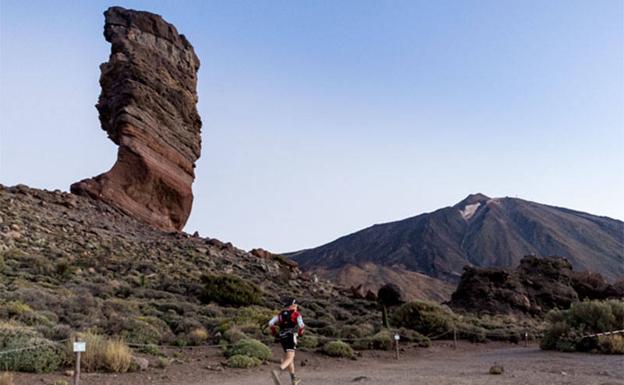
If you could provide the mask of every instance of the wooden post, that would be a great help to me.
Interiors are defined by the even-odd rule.
[[[454,325],[453,330],[453,348],[456,349],[457,349],[457,337],[456,328]]]
[[[398,360],[399,358],[399,343],[400,337],[398,333],[394,335],[395,343],[395,352],[396,354],[395,359]]]
[[[526,332],[524,333],[525,347],[528,347],[528,332]]]
[[[76,352],[76,361],[74,377],[74,385],[79,385],[80,372],[80,368],[81,352],[77,351],[79,352]]]
[[[73,344],[73,350],[76,354],[76,360],[74,376],[74,381],[73,385],[79,385],[80,377],[80,370],[81,352],[87,351],[86,350],[86,343],[77,339]]]

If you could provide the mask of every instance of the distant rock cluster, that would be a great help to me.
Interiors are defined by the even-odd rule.
[[[554,308],[566,309],[574,302],[585,299],[624,298],[624,279],[610,285],[600,274],[588,272],[573,272],[571,264],[564,258],[559,257],[539,258],[535,256],[525,256],[516,270],[496,268],[484,268],[466,267],[459,284],[449,303],[452,308],[476,313],[495,314],[514,314],[542,315],[547,311]]]
[[[119,146],[117,161],[109,172],[75,183],[70,187],[73,193],[101,200],[144,222],[166,231],[181,230],[189,217],[193,200],[192,188],[195,164],[200,155],[201,143],[201,120],[196,108],[197,98],[196,88],[199,60],[187,39],[159,15],[112,6],[105,13],[104,36],[112,45],[109,61],[102,64],[100,82],[102,89],[97,106],[102,127],[107,132],[110,139]]]

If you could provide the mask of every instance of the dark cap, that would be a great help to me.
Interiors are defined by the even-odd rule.
[[[288,298],[288,299],[284,301],[284,308],[289,307],[293,305],[296,305],[297,303],[296,299],[292,298]]]

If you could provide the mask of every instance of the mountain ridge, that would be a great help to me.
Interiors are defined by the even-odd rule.
[[[288,253],[304,270],[321,271],[327,276],[340,277],[340,270],[370,263],[386,267],[399,267],[408,271],[421,273],[449,283],[456,283],[465,265],[480,267],[508,267],[516,265],[524,255],[552,256],[556,255],[568,258],[575,270],[588,270],[600,273],[612,281],[624,275],[624,221],[557,206],[542,204],[518,198],[489,198],[486,194],[477,193],[468,196],[457,204],[392,222],[376,224],[339,238],[319,247]],[[353,284],[353,282],[338,282],[342,284]]]

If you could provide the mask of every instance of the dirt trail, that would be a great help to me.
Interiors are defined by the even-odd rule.
[[[374,385],[462,385],[466,384],[503,385],[624,385],[624,356],[550,352],[541,351],[538,347],[526,347],[504,344],[461,344],[458,350],[451,349],[447,344],[439,343],[428,349],[409,349],[403,352],[399,361],[394,360],[392,352],[366,352],[357,360],[339,360],[309,353],[299,353],[297,363],[305,362],[305,366],[299,368],[298,374],[303,380],[301,385],[336,385],[351,384]],[[166,384],[187,385],[273,385],[268,372],[273,365],[266,365],[252,370],[220,370],[219,362],[224,361],[218,352],[198,349],[187,355],[182,363],[175,364],[165,370],[152,368],[146,372],[117,375],[111,374],[86,374],[80,385],[142,385],[147,384],[162,385]],[[16,385],[49,384],[63,376],[57,375],[19,375]],[[501,375],[489,375],[488,370],[495,362],[504,365],[505,373]],[[291,384],[284,372],[283,385]]]

